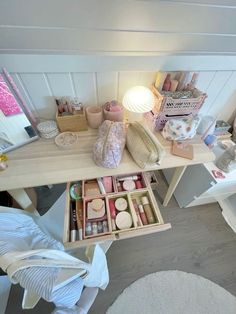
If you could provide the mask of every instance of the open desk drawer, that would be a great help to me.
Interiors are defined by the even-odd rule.
[[[101,199],[104,201],[105,209],[105,215],[101,218],[95,218],[92,222],[96,222],[97,226],[102,224],[104,220],[107,221],[107,229],[101,233],[93,234],[92,235],[87,233],[88,228],[84,228],[85,225],[88,221],[88,203],[93,200],[90,198],[82,198],[83,205],[83,239],[71,242],[70,236],[70,223],[71,205],[70,188],[71,184],[67,183],[67,195],[65,208],[64,231],[63,239],[64,245],[68,248],[74,248],[87,246],[91,244],[104,242],[109,240],[112,241],[135,237],[167,230],[172,226],[168,223],[165,224],[162,217],[154,195],[150,186],[148,186],[144,189],[140,190],[136,190],[129,192],[118,192],[111,194],[97,196],[93,199]],[[114,205],[118,198],[122,198],[126,200],[127,208],[123,211],[127,211],[132,220],[130,227],[122,229],[119,229],[116,224],[116,219],[113,220],[110,209],[111,201]],[[150,223],[144,225],[140,216],[138,217],[134,199],[137,203],[142,204],[142,197],[146,197],[148,200],[154,220]],[[120,213],[115,206],[116,212],[116,216]],[[114,227],[114,221],[115,223],[115,230]],[[78,219],[78,212],[77,217]]]

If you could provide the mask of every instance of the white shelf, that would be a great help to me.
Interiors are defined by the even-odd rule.
[[[188,207],[220,201],[225,199],[229,197],[236,192],[236,170],[229,173],[223,173],[226,177],[222,179],[215,178],[211,170],[219,170],[216,165],[214,161],[210,161],[201,165],[196,165],[188,167],[185,172],[176,189],[174,194],[177,201],[180,207]],[[218,146],[217,146],[212,150],[216,156],[216,161],[225,151]],[[162,170],[168,182],[171,180],[172,170],[166,170]]]
[[[225,183],[229,183],[234,182],[236,181],[236,170],[233,171],[229,173],[224,172],[218,168],[215,164],[216,161],[219,157],[220,156],[224,153],[224,150],[218,146],[217,146],[213,148],[213,151],[216,156],[216,160],[214,162],[209,162],[204,164],[204,165],[206,168],[211,174],[215,180],[217,184]],[[224,174],[225,178],[221,179],[219,178],[215,178],[213,175],[212,170],[216,170],[220,171]]]

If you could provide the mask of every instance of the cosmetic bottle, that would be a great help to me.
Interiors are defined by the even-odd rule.
[[[76,208],[77,222],[78,232],[78,236],[79,240],[82,240],[83,238],[83,201],[81,200],[77,200],[76,203]]]
[[[191,73],[190,72],[186,72],[186,76],[184,82],[183,81],[183,86],[182,90],[185,91],[186,91],[187,84],[188,85],[191,81]]]
[[[133,199],[132,202],[136,213],[137,219],[137,225],[139,226],[143,226],[142,219],[141,221],[140,213],[138,207],[138,205],[136,199]]]
[[[115,203],[113,199],[109,199],[109,207],[111,218],[112,229],[113,231],[116,230],[116,226],[115,222],[116,216],[116,212]]]
[[[166,72],[158,72],[157,75],[155,83],[155,87],[160,91],[162,91],[163,85],[166,78],[167,74]]]
[[[199,73],[193,73],[191,81],[188,83],[185,89],[185,90],[189,91],[193,90],[196,86],[198,79]]]
[[[105,188],[106,193],[110,193],[113,192],[113,188],[112,177],[110,176],[106,176],[102,178],[104,188]]]
[[[143,188],[142,182],[140,180],[136,180],[138,181],[135,181],[135,185],[136,189],[140,189]]]
[[[88,236],[92,235],[92,226],[91,222],[87,222],[85,228],[85,232],[87,237]]]
[[[118,192],[124,191],[123,190],[120,182],[117,182],[117,188]]]
[[[178,91],[182,91],[184,89],[186,80],[189,72],[181,72],[178,77],[178,84],[176,90]]]
[[[104,220],[102,224],[103,224],[103,233],[107,233],[108,231],[108,224],[106,220]]]
[[[175,92],[177,88],[179,82],[178,81],[173,79],[172,81],[171,79],[171,85],[170,90],[171,92]]]
[[[151,207],[149,203],[149,201],[147,197],[142,197],[141,200],[143,205],[144,211],[145,213],[149,224],[155,223],[155,218],[152,211]]]
[[[93,222],[92,225],[92,233],[93,235],[97,235],[98,233],[98,227],[97,222]]]
[[[162,88],[163,91],[169,91],[171,87],[171,76],[172,75],[168,74],[167,75]]]
[[[70,241],[72,242],[76,241],[77,235],[77,229],[78,231],[77,222],[76,211],[75,202],[71,202],[70,207]]]
[[[103,184],[102,178],[97,178],[97,183],[98,183],[101,194],[106,194],[106,192],[105,188]]]
[[[98,233],[103,233],[103,226],[102,221],[98,221],[97,225]]]
[[[133,180],[138,180],[139,178],[140,177],[136,175],[134,176],[128,176],[124,177],[126,176],[122,177],[120,177],[119,176],[118,181]]]
[[[143,205],[139,204],[141,205],[138,206],[141,219],[143,225],[147,225],[148,223],[146,215],[144,211]]]

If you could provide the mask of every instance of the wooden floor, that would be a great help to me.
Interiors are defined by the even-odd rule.
[[[180,270],[200,275],[211,280],[225,288],[236,296],[236,236],[226,224],[222,217],[220,209],[217,204],[208,205],[185,209],[181,209],[176,207],[168,208],[162,211],[165,221],[171,222],[172,226],[172,230],[152,235],[117,242],[113,244],[108,254],[108,259],[110,275],[110,283],[106,291],[100,293],[90,313],[95,314],[105,313],[107,309],[122,291],[126,287],[139,278],[148,274],[159,271],[168,270]]]
[[[115,242],[110,249],[107,256],[108,260],[110,276],[110,283],[106,290],[100,292],[89,314],[104,314],[108,308],[122,291],[126,287],[139,278],[151,273],[164,270],[180,270],[200,275],[211,280],[225,288],[236,296],[236,235],[228,226],[222,217],[220,208],[216,203],[184,209],[180,209],[173,198],[167,208],[161,208],[164,220],[172,224],[172,229],[161,233]],[[20,309],[20,300],[22,292],[16,288],[12,290],[11,297],[6,314],[25,313],[50,313],[52,309],[52,305],[42,302],[33,310],[24,311]],[[165,184],[161,184],[159,191],[159,195],[155,194],[160,201],[166,188]]]

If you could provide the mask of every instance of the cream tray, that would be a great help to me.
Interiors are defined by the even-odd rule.
[[[117,181],[117,177],[113,177],[113,193],[101,194],[88,197],[84,195],[84,180],[82,184],[83,217],[83,239],[71,243],[70,236],[70,208],[72,200],[70,196],[70,186],[76,182],[67,183],[65,211],[64,230],[63,241],[66,247],[74,248],[81,247],[96,243],[103,242],[107,240],[117,240],[135,237],[167,230],[171,228],[170,223],[164,223],[163,219],[154,195],[151,186],[146,177],[145,173],[131,174],[132,175],[141,175],[143,187],[129,192],[123,191],[118,192],[116,183]],[[107,221],[107,228],[106,232],[90,235],[86,235],[85,226],[87,221],[87,203],[97,198],[104,200],[106,214],[102,219]],[[109,205],[109,200],[115,200],[120,197],[125,198],[128,204],[127,213],[128,211],[132,218],[132,225],[131,228],[119,230],[117,227],[114,231],[112,227],[112,222]],[[137,216],[132,200],[135,199],[140,199],[144,196],[147,197],[153,214],[155,218],[155,223],[139,226]]]

